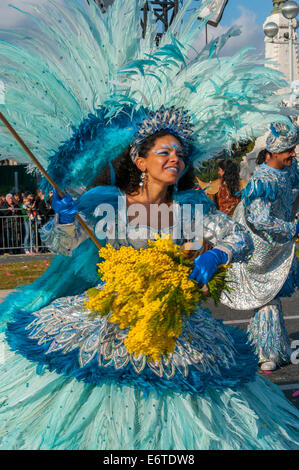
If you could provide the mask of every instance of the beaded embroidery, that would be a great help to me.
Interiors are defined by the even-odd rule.
[[[131,146],[130,155],[133,162],[135,162],[138,155],[138,148],[141,143],[145,141],[147,137],[154,134],[159,131],[165,129],[177,136],[184,142],[191,140],[191,135],[193,131],[193,127],[190,116],[188,114],[183,108],[178,108],[172,107],[168,109],[163,106],[156,112],[150,112],[148,118],[137,124],[138,130],[135,134]]]
[[[212,375],[220,374],[219,366],[228,368],[236,363],[236,352],[230,334],[214,319],[201,308],[190,318],[185,321],[182,334],[178,339],[174,353],[163,357],[160,363],[148,362],[143,354],[136,358],[128,352],[124,344],[127,332],[119,328],[116,324],[110,323],[106,317],[102,319],[90,320],[88,316],[89,311],[84,308],[85,295],[79,295],[56,300],[48,306],[33,314],[36,318],[26,327],[32,340],[37,340],[39,345],[49,344],[46,354],[50,354],[56,351],[62,351],[64,354],[79,348],[78,357],[80,367],[84,367],[96,357],[100,367],[112,366],[116,369],[124,368],[130,363],[138,375],[148,366],[157,376],[170,379],[177,371],[187,378],[189,371],[189,366],[193,366],[200,372],[208,373]]]

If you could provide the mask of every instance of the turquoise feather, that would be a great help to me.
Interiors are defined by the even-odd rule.
[[[196,93],[197,89],[198,88],[194,85],[188,82],[184,82],[185,87],[189,88],[192,93]]]
[[[128,121],[125,116],[133,116],[137,110],[156,110],[163,106],[183,107],[188,110],[194,123],[194,163],[215,156],[222,150],[230,151],[233,144],[264,134],[268,123],[278,116],[282,97],[274,92],[286,85],[281,74],[275,70],[265,67],[262,61],[254,57],[247,48],[230,57],[218,57],[219,52],[230,37],[239,34],[239,29],[235,26],[201,50],[194,51],[195,40],[206,22],[197,20],[206,3],[202,1],[192,14],[187,14],[192,6],[190,0],[185,2],[169,29],[163,36],[158,47],[155,42],[156,27],[153,15],[150,11],[147,33],[143,39],[140,23],[141,0],[122,1],[116,0],[105,16],[93,2],[85,8],[79,0],[66,0],[63,5],[56,0],[51,0],[38,6],[30,18],[36,22],[29,38],[28,32],[18,28],[14,31],[2,30],[0,45],[1,79],[5,81],[6,90],[5,105],[1,106],[3,112],[45,167],[50,170],[59,156],[66,172],[70,171],[70,159],[62,150],[68,145],[73,158],[71,169],[74,180],[86,185],[81,178],[83,161],[86,165],[91,155],[90,150],[84,156],[84,141],[75,150],[72,146],[76,132],[90,117],[104,112],[107,121],[101,121],[103,127],[110,123],[109,136],[116,144],[112,153],[99,152],[93,156],[91,171],[95,172],[120,152],[122,148],[118,134],[120,128],[126,127],[127,134],[133,136],[136,120]],[[27,156],[6,130],[1,126],[0,135],[3,158],[11,158],[27,163]],[[96,131],[90,130],[90,136],[104,134],[95,118]],[[20,14],[28,15],[19,8]]]
[[[261,198],[266,201],[274,201],[276,197],[278,188],[276,182],[272,180],[265,179],[265,182],[260,179],[256,179],[252,178],[248,183],[242,194],[242,198],[244,202],[245,206],[249,206],[254,199]]]

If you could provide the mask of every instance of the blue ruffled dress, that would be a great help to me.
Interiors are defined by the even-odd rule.
[[[73,239],[80,236],[75,226],[72,237],[62,226],[51,224],[45,227],[43,237],[50,239],[66,253],[57,256],[46,273],[34,283],[9,296],[1,306],[0,312],[2,321],[1,346],[3,360],[0,366],[1,379],[0,396],[0,449],[53,449],[74,450],[97,449],[160,450],[231,449],[239,450],[254,449],[299,449],[299,411],[286,399],[279,388],[256,374],[258,360],[245,332],[239,328],[230,327],[211,317],[209,311],[198,305],[197,311],[184,322],[182,333],[178,339],[174,353],[157,364],[148,361],[142,356],[135,358],[128,353],[124,345],[126,331],[104,319],[91,320],[83,304],[87,289],[99,283],[96,264],[98,260],[97,248],[90,239],[80,242],[76,248],[72,248]],[[191,219],[197,204],[201,205],[203,217],[203,239],[227,252],[232,262],[246,258],[250,252],[251,242],[243,228],[216,209],[201,191],[178,192],[176,204],[191,204]],[[108,202],[116,207],[120,194],[116,187],[96,187],[80,198],[79,209],[93,226],[96,236],[99,231],[99,204]],[[130,235],[130,227],[126,218],[118,219],[117,234],[126,226],[127,234],[125,240],[116,236],[114,244],[141,247]]]

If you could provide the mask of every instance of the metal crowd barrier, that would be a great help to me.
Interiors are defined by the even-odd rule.
[[[0,210],[0,256],[6,253],[11,254],[21,254],[27,252],[31,253],[35,252],[48,251],[48,247],[42,244],[39,234],[39,230],[41,226],[41,221],[36,217],[32,220],[28,219],[28,217],[23,215],[19,215],[5,216],[1,215],[1,208]]]

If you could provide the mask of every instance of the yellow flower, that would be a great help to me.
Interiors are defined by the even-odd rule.
[[[150,360],[159,361],[162,355],[169,354],[174,351],[177,337],[181,334],[183,318],[190,315],[195,310],[200,299],[204,297],[196,282],[188,278],[194,266],[178,245],[174,244],[170,236],[162,236],[153,241],[149,241],[146,249],[136,250],[132,247],[122,247],[116,251],[109,243],[106,247],[100,249],[99,254],[103,260],[98,266],[98,272],[104,284],[100,289],[91,289],[88,293],[89,299],[84,303],[91,312],[89,316],[94,317],[108,315],[109,322],[118,323],[121,329],[129,329],[125,342],[128,352],[137,356],[144,354]],[[218,279],[217,290],[218,296],[220,283]]]

